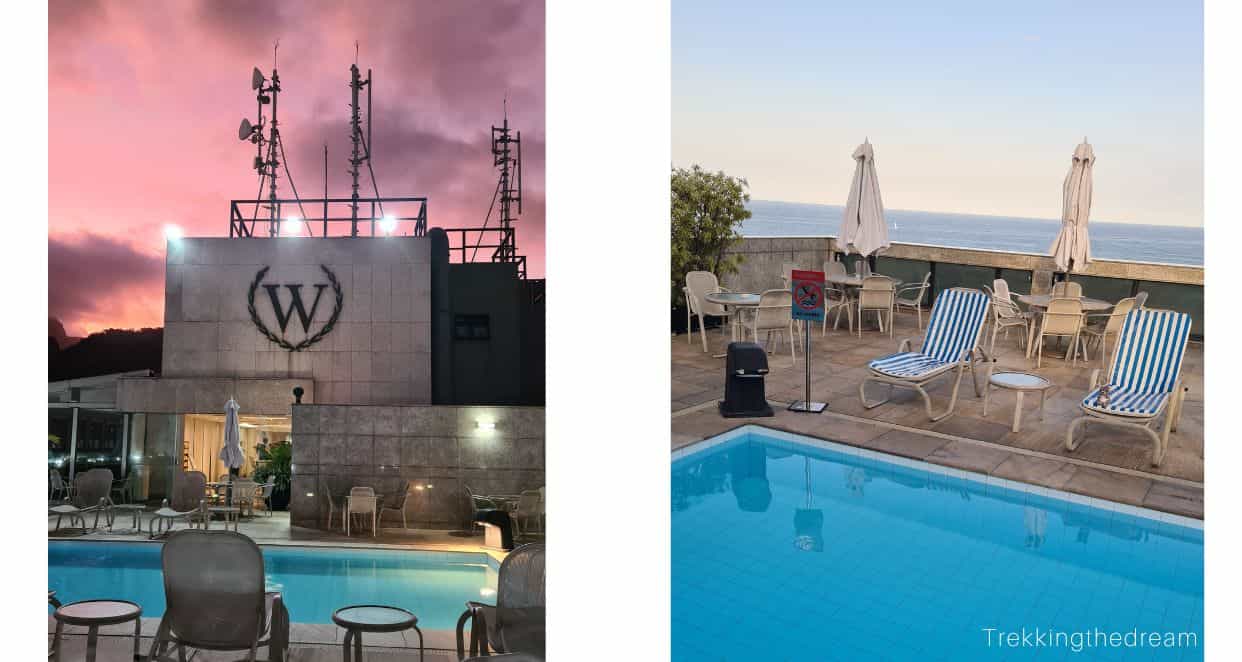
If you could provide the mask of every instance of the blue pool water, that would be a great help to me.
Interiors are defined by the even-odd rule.
[[[281,590],[293,622],[330,623],[333,610],[351,604],[367,603],[399,606],[416,613],[423,629],[453,629],[468,600],[489,600],[494,595],[495,571],[489,569],[486,554],[472,553],[291,547],[264,547],[263,552],[269,590]],[[48,584],[62,602],[94,598],[114,598],[135,601],[143,607],[144,616],[161,616],[165,607],[159,544],[68,541],[49,541]]]
[[[674,660],[925,660],[1092,659],[1202,660],[1203,606],[1203,529],[1190,520],[1136,509],[1095,507],[1090,500],[1011,483],[983,483],[970,474],[749,426],[674,456],[672,467],[672,647]],[[1160,638],[1161,647],[1139,642],[1153,633]],[[1011,643],[1004,631],[1028,637]],[[1193,634],[1165,640],[1166,632]]]

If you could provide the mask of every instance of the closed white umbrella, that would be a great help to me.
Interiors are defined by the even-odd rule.
[[[867,257],[890,246],[875,166],[873,148],[866,139],[853,153],[856,168],[841,225],[839,244],[847,253],[852,252]]]
[[[239,411],[240,407],[234,399],[230,398],[225,406],[224,441],[219,457],[229,469],[238,469],[243,465],[244,459],[240,438]]]
[[[1076,147],[1073,155],[1071,167],[1064,182],[1063,197],[1062,228],[1049,250],[1059,270],[1063,272],[1082,271],[1089,263],[1091,258],[1088,225],[1092,196],[1092,172],[1095,159],[1093,150],[1084,136],[1084,141]]]

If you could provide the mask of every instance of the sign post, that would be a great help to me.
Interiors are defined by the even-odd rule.
[[[793,320],[803,322],[804,343],[805,381],[804,399],[795,402],[787,408],[791,411],[809,413],[821,413],[827,406],[827,402],[815,402],[811,400],[811,372],[812,368],[811,339],[811,322],[823,322],[825,317],[824,285],[825,273],[818,271],[793,270],[791,274],[791,286],[792,296],[791,315]]]

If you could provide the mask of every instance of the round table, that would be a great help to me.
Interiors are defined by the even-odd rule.
[[[715,292],[704,295],[704,298],[709,302],[735,309],[735,313],[746,308],[758,308],[762,296],[754,293],[736,292]],[[730,322],[730,341],[737,341],[737,328],[740,323],[739,314],[732,314]],[[721,358],[727,354],[722,353],[713,355],[713,358]]]
[[[141,634],[141,622],[142,608],[136,603],[120,600],[89,600],[65,604],[56,609],[53,615],[56,621],[52,659],[60,662],[61,638],[64,625],[88,626],[88,634],[85,662],[94,662],[96,657],[99,627],[134,621],[135,625],[133,659],[140,660],[139,649]]]
[[[417,618],[413,613],[401,608],[381,605],[354,605],[341,608],[335,611],[332,616],[333,622],[346,630],[343,645],[343,662],[351,662],[350,647],[353,643],[353,662],[362,662],[362,632],[378,633],[397,632],[412,629],[419,635],[419,661],[423,660],[424,651],[422,634],[417,625]]]
[[[989,381],[986,387],[982,414],[986,417],[990,398],[990,393],[993,386],[1016,392],[1016,402],[1011,430],[1015,432],[1020,432],[1020,420],[1025,392],[1038,391],[1040,395],[1039,411],[1040,419],[1043,420],[1046,391],[1051,387],[1052,383],[1042,377],[1032,374],[1016,372],[1001,372],[989,375]]]
[[[1038,313],[1048,307],[1054,298],[1070,298],[1068,297],[1055,297],[1050,294],[1017,294],[1016,297],[1018,301],[1027,305],[1034,313]],[[1078,297],[1084,313],[1101,312],[1113,308],[1114,304],[1102,300],[1085,297]],[[1028,331],[1028,340],[1025,355],[1029,358],[1033,355],[1036,326],[1032,319]]]

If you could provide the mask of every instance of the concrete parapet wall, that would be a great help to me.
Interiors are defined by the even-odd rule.
[[[252,379],[221,377],[178,378],[164,377],[128,377],[117,380],[117,409],[121,411],[157,414],[222,414],[227,400],[232,397],[241,403],[243,415],[287,416],[294,398],[292,391],[297,385],[304,389],[303,402],[311,403],[315,402],[315,383],[311,378],[265,379]]]

